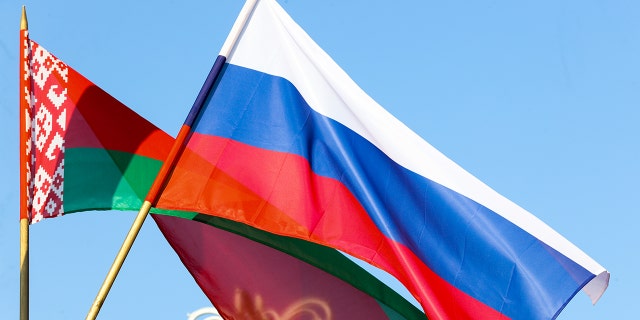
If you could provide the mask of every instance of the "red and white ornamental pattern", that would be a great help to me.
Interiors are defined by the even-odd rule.
[[[29,40],[25,34],[24,59],[27,66],[24,66],[26,83],[24,90],[24,97],[27,101],[28,107],[25,111],[25,126],[27,133],[26,151],[28,160],[27,167],[28,207],[31,223],[37,222],[43,219],[63,215],[63,206],[64,139],[67,126],[67,106],[69,102],[67,96],[68,69],[66,65],[36,43]]]

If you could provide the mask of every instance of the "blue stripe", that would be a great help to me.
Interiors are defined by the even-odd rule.
[[[183,125],[191,127],[193,123],[200,112],[216,81],[226,61],[226,57],[219,55],[216,59],[200,91],[197,96],[191,109]]]
[[[369,142],[348,128],[314,111],[288,80],[226,63],[222,76],[195,125],[193,130],[200,133],[228,138],[269,150],[292,153],[306,158],[316,174],[340,180],[361,203],[376,224],[386,236],[408,247],[430,268],[445,280],[469,295],[512,318],[523,319],[552,318],[593,275],[577,264],[489,209],[451,190],[399,166]]]

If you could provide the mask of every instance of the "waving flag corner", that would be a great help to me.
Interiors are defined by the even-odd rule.
[[[608,287],[609,282],[610,278],[610,273],[604,269],[603,271],[585,285],[582,290],[588,295],[591,301],[594,305],[598,302]]]

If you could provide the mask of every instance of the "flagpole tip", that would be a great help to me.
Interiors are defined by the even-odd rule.
[[[26,6],[23,5],[22,8],[22,13],[20,26],[20,30],[27,30],[28,28],[28,24],[26,12]]]

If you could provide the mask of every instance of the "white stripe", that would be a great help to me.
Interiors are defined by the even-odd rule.
[[[600,281],[609,275],[603,267],[570,242],[533,215],[493,190],[438,151],[385,110],[356,85],[350,78],[288,15],[274,0],[260,0],[238,42],[227,59],[230,63],[284,78],[292,82],[312,108],[318,112],[343,124],[371,142],[396,162],[406,168],[455,191],[479,203],[502,216],[592,272],[599,278],[584,289],[594,301],[606,290],[606,282]]]

